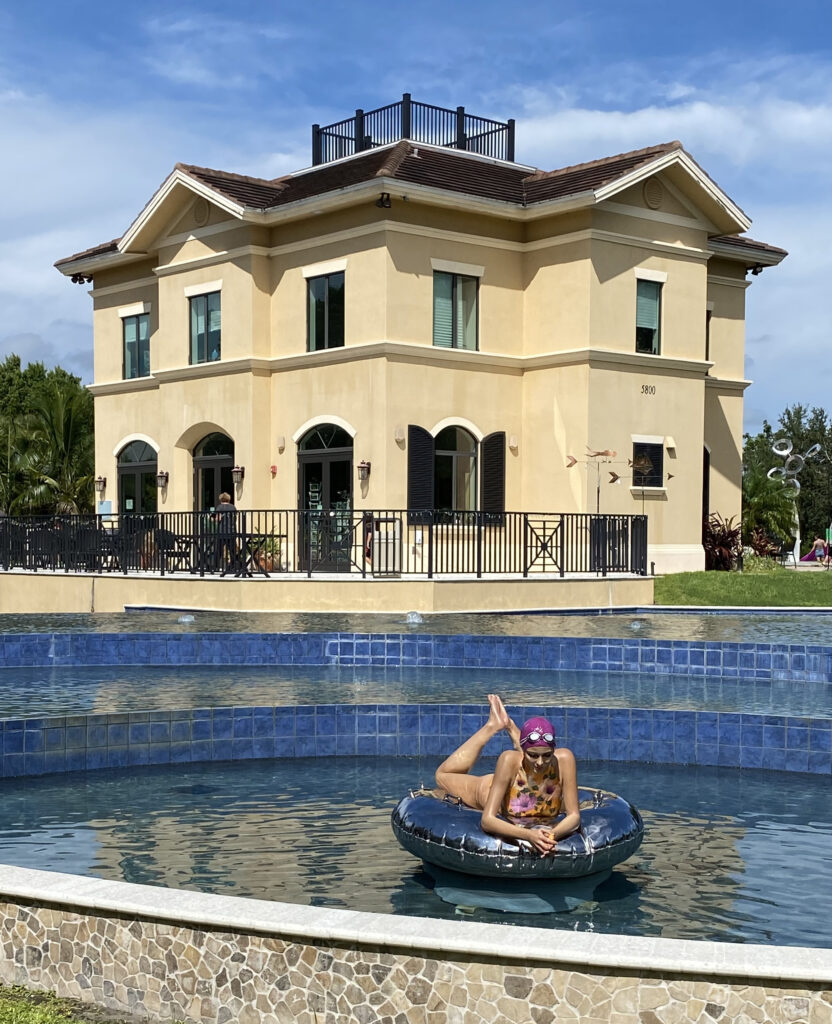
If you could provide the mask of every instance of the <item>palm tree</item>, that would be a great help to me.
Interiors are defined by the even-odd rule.
[[[744,473],[742,484],[743,495],[742,518],[742,535],[745,543],[752,544],[752,537],[763,535],[771,541],[776,539],[782,542],[795,536],[795,529],[797,524],[795,499],[796,495],[793,490],[784,486],[781,480],[769,478],[762,468],[755,467]]]
[[[10,503],[10,511],[79,513],[92,510],[93,504],[94,444],[92,426],[92,396],[73,381],[55,381],[32,399],[29,413],[25,416],[16,446],[18,464],[23,476],[22,486]]]

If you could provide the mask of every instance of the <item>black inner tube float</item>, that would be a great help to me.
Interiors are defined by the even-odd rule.
[[[399,802],[392,814],[392,827],[398,841],[404,849],[427,863],[465,874],[496,877],[549,879],[576,878],[608,870],[632,855],[643,841],[644,825],[638,810],[623,798],[599,789],[579,788],[581,828],[569,836],[559,840],[553,854],[541,857],[530,843],[489,834],[481,828],[481,812],[468,807],[456,798],[423,790],[412,791]],[[560,819],[556,818],[544,824],[554,824]]]

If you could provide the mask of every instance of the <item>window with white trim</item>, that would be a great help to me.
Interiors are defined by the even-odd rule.
[[[478,350],[478,291],[479,281],[477,277],[434,270],[433,329],[433,346],[471,350]]]
[[[661,316],[661,303],[662,283],[653,280],[637,279],[636,325],[636,353],[659,355],[661,348],[660,330]]]
[[[308,301],[308,352],[344,346],[344,311],[345,273],[341,271],[307,279]]]
[[[219,360],[221,356],[221,292],[217,291],[206,294],[191,296],[189,300],[190,314],[190,364],[197,364]]]
[[[123,380],[150,376],[149,314],[128,315],[122,318],[123,330]]]

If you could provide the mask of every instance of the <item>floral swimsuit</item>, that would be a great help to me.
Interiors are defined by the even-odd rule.
[[[504,812],[509,819],[518,819],[518,823],[525,824],[531,819],[538,820],[555,818],[562,810],[562,789],[558,761],[553,757],[553,763],[541,772],[529,774],[522,770],[518,772],[508,790]]]

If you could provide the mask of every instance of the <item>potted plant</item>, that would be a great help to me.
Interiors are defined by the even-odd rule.
[[[273,536],[266,535],[257,537],[252,543],[252,552],[257,565],[267,573],[281,568],[281,540]]]

